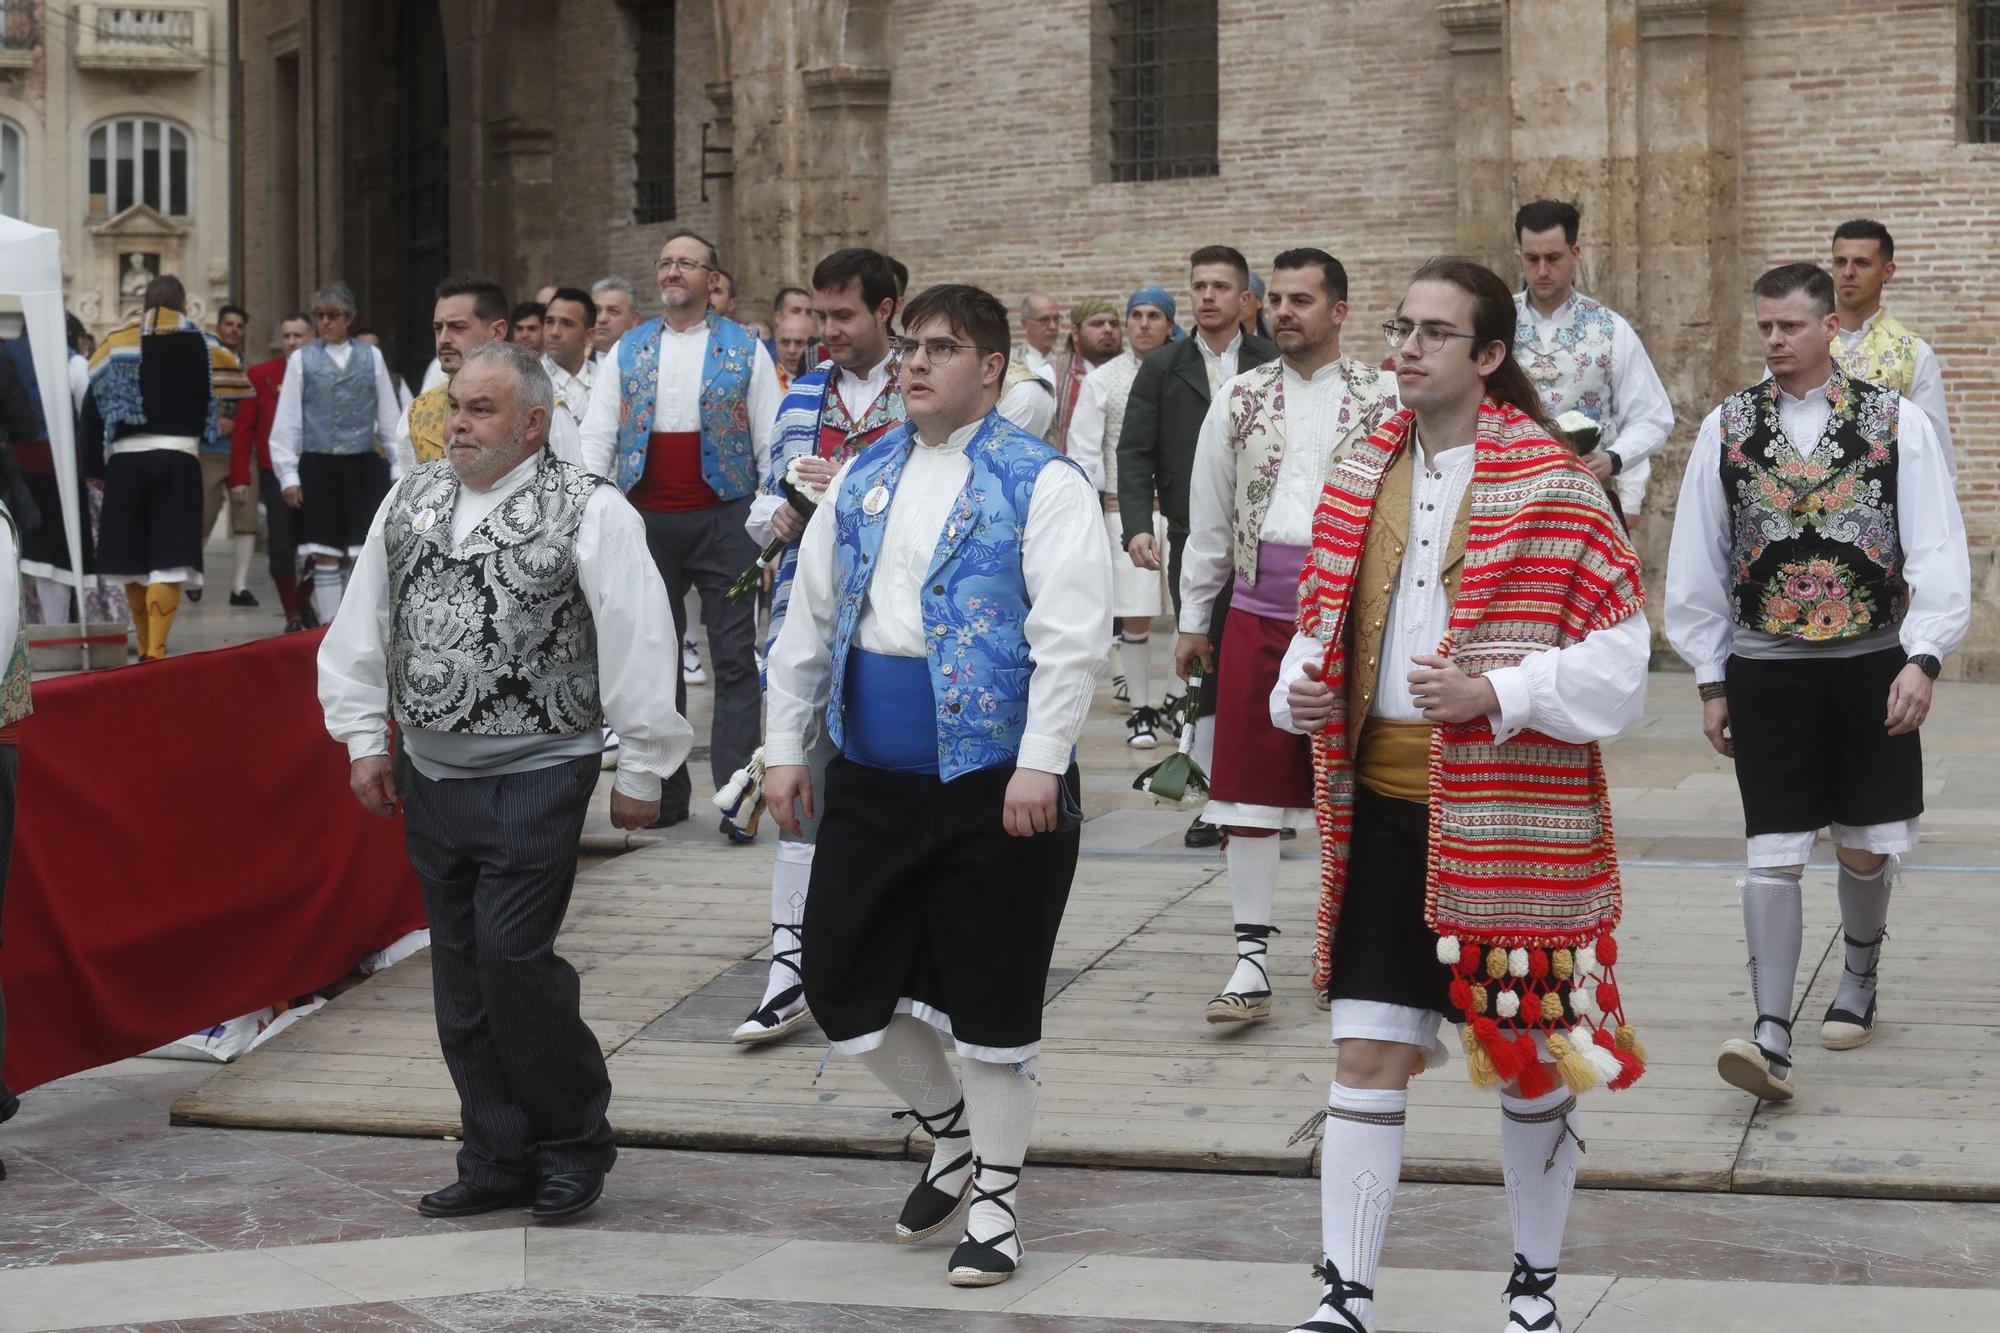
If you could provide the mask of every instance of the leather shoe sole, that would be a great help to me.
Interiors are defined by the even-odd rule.
[[[551,1177],[545,1180],[531,1210],[531,1217],[538,1222],[558,1222],[574,1217],[594,1205],[602,1196],[605,1176],[601,1171]]]

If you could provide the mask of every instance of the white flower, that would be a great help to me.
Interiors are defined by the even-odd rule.
[[[816,505],[823,499],[825,486],[804,481],[801,475],[801,464],[814,455],[802,453],[793,456],[787,463],[785,478],[787,484]]]
[[[1599,429],[1598,423],[1579,410],[1571,410],[1558,417],[1555,424],[1566,433],[1573,434],[1587,432],[1596,433]]]

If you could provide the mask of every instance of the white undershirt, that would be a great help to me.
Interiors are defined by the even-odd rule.
[[[587,502],[576,537],[578,579],[592,615],[597,642],[600,700],[605,722],[620,737],[616,790],[638,800],[657,800],[662,782],[684,762],[693,740],[691,726],[673,707],[680,652],[666,589],[649,552],[641,516],[610,486],[598,485]],[[383,526],[397,493],[393,489],[375,515],[340,608],[318,652],[319,694],[329,734],[347,746],[351,760],[386,753],[389,712],[388,669],[391,605]],[[461,486],[451,516],[454,547],[517,489],[533,481],[540,459],[532,456],[483,493]]]
[[[1608,449],[1622,459],[1620,471],[1610,483],[1626,516],[1638,517],[1651,471],[1650,459],[1670,437],[1676,419],[1666,388],[1632,326],[1624,317],[1607,309],[1613,328],[1610,380],[1611,400],[1606,409]],[[1548,316],[1542,316],[1524,291],[1516,294],[1517,315],[1529,323],[1533,340],[1545,346],[1552,343],[1559,326],[1567,320],[1572,296]]]
[[[1034,664],[1018,767],[1060,774],[1067,770],[1106,659],[1104,647],[1111,633],[1111,566],[1096,492],[1078,469],[1052,460],[1038,475],[1020,543],[1021,569],[1031,604],[1024,630]],[[922,607],[923,588],[944,525],[965,485],[971,466],[964,450],[984,420],[955,431],[942,445],[913,447],[895,492],[853,643],[860,648],[885,655],[922,658],[928,653]],[[831,691],[830,655],[839,603],[834,583],[837,548],[835,502],[851,462],[835,477],[801,540],[791,603],[768,663],[766,764],[805,764],[807,727]]]
[[[304,397],[302,347],[287,356],[283,382],[268,442],[273,468],[282,489],[299,486],[299,461],[303,448],[302,401]],[[392,481],[402,474],[402,462],[395,447],[402,407],[380,349],[361,344],[374,361],[376,400],[376,444],[389,461]],[[351,340],[337,344],[324,344],[325,351],[336,367],[344,371],[357,345]]]
[[[1934,351],[1926,341],[1917,338],[1911,386],[1907,396],[1929,419],[1951,474],[1956,477],[1956,462],[1940,365]],[[1844,351],[1852,352],[1867,335],[1882,313],[1880,308],[1857,329],[1850,331],[1842,327],[1837,334]]]

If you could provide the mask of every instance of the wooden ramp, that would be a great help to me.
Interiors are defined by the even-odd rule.
[[[1930,745],[1928,844],[1906,869],[1882,971],[1883,1014],[1874,1045],[1851,1053],[1821,1051],[1815,1033],[1841,968],[1831,869],[1809,871],[1795,1102],[1761,1108],[1715,1076],[1720,1041],[1745,1031],[1750,1005],[1733,865],[1741,856],[1733,778],[1697,736],[1686,677],[1657,677],[1648,722],[1609,749],[1628,891],[1620,978],[1652,1063],[1637,1089],[1585,1099],[1586,1186],[2000,1200],[2000,995],[1990,983],[1992,941],[2000,938],[2000,821],[1987,794],[2000,787],[1995,728],[1979,717],[1990,688],[1946,688],[1938,706],[1973,722]],[[1049,988],[1034,1159],[1077,1164],[1305,1174],[1315,1169],[1315,1144],[1286,1142],[1323,1100],[1333,1069],[1324,1016],[1306,990],[1317,855],[1310,834],[1286,847],[1272,957],[1279,1002],[1274,1020],[1239,1032],[1207,1027],[1201,1006],[1228,976],[1230,909],[1220,854],[1181,849],[1185,814],[1151,808],[1123,785],[1147,760],[1125,751],[1117,721],[1100,712],[1084,750],[1091,821]],[[894,1156],[926,1152],[858,1061],[825,1058],[825,1041],[810,1027],[772,1048],[735,1048],[728,1036],[762,991],[770,849],[719,846],[702,827],[605,862],[580,876],[561,949],[581,973],[584,1013],[607,1053],[615,1091],[610,1116],[621,1144]],[[456,1099],[436,1050],[425,954],[347,992],[176,1104],[176,1123],[432,1136],[457,1133]],[[1496,1097],[1469,1087],[1457,1058],[1414,1085],[1405,1175],[1418,1180],[1490,1182],[1499,1178]]]

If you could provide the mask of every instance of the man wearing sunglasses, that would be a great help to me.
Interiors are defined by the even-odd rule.
[[[780,392],[771,356],[746,329],[710,310],[710,275],[720,263],[713,245],[695,233],[680,229],[665,241],[655,264],[664,317],[642,323],[622,335],[609,355],[612,365],[597,376],[581,433],[585,469],[614,481],[644,519],[650,549],[668,588],[680,636],[686,638],[685,599],[691,587],[698,590],[714,663],[714,708],[711,726],[711,774],[718,791],[748,762],[758,742],[761,701],[755,652],[756,608],[730,601],[725,592],[740,572],[758,558],[758,548],[744,528],[754,496],[770,469],[770,452]],[[684,766],[665,784],[659,827],[686,819],[692,786]],[[733,842],[748,842],[752,836],[724,816],[720,831]],[[685,679],[675,705],[686,715]]]
[[[1182,679],[1215,674],[1214,755],[1204,820],[1225,830],[1235,934],[1235,964],[1226,986],[1205,1006],[1208,1023],[1232,1025],[1264,1020],[1273,1010],[1267,959],[1282,831],[1310,819],[1313,804],[1310,742],[1272,725],[1267,700],[1293,633],[1298,575],[1311,535],[1312,516],[1330,467],[1370,433],[1397,405],[1389,379],[1369,364],[1341,354],[1339,333],[1347,315],[1347,275],[1338,260],[1321,249],[1299,248],[1278,254],[1266,293],[1280,358],[1237,374],[1218,389],[1200,429],[1192,472],[1189,533],[1183,555],[1176,668]],[[1231,601],[1221,625],[1220,666],[1211,632],[1214,605],[1227,586]]]
[[[1103,663],[1110,622],[1110,566],[1095,492],[1082,469],[995,412],[1010,339],[1004,306],[977,287],[932,287],[908,302],[900,351],[907,424],[862,451],[839,472],[804,533],[788,615],[770,657],[766,803],[787,834],[821,810],[805,924],[804,996],[836,1052],[857,1055],[930,1131],[937,1149],[896,1222],[897,1239],[910,1243],[944,1230],[970,1201],[966,1232],[948,1262],[952,1285],[985,1286],[1008,1280],[1022,1260],[1016,1193],[1031,1132],[1047,971],[1077,860],[1081,819],[1074,752]],[[821,706],[835,747],[822,793],[809,778],[807,731]],[[963,1091],[944,1053],[947,1035],[962,1057]]]

